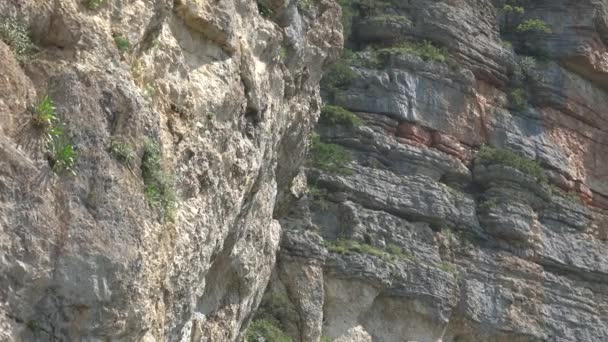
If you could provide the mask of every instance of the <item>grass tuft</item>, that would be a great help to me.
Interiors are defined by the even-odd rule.
[[[476,155],[475,158],[475,163],[484,164],[500,164],[512,167],[532,176],[538,179],[542,183],[547,183],[548,179],[541,165],[537,161],[526,158],[510,150],[492,147],[484,145]]]
[[[544,20],[540,19],[527,19],[521,23],[517,26],[516,30],[521,33],[533,32],[544,33],[551,33],[552,31]]]
[[[114,41],[116,46],[119,50],[123,52],[127,51],[131,49],[131,44],[127,37],[126,37],[122,35],[118,35],[114,36]]]
[[[352,155],[345,149],[342,146],[334,144],[322,142],[319,136],[315,134],[312,138],[312,143],[309,155],[309,165],[316,168],[330,172],[347,175],[352,174],[351,170],[345,167],[352,159]]]
[[[174,222],[177,208],[177,196],[174,187],[174,179],[173,175],[163,171],[162,164],[162,156],[160,148],[157,142],[147,141],[144,146],[144,153],[142,157],[141,169],[145,187],[144,192],[145,197],[151,207],[159,211],[161,221],[165,221]]]
[[[359,126],[364,122],[358,116],[350,111],[338,106],[326,105],[321,112],[320,122],[329,125],[343,125],[352,127],[355,126]]]
[[[421,42],[404,41],[394,46],[380,49],[378,53],[401,54],[405,54],[414,55],[419,57],[426,61],[446,62],[448,58],[448,51],[444,48],[439,48],[433,45],[430,41],[425,40]]]
[[[245,334],[245,342],[292,342],[293,340],[280,329],[275,322],[268,320],[264,319],[260,319],[252,322]]]
[[[343,255],[355,254],[356,253],[369,255],[381,258],[385,261],[390,262],[394,262],[400,260],[413,260],[414,257],[404,252],[402,248],[393,244],[388,244],[385,249],[381,249],[368,244],[349,239],[339,239],[335,241],[325,241],[326,248],[331,252]]]
[[[103,5],[104,1],[105,0],[87,0],[86,3],[87,8],[88,8],[91,10],[97,10]]]

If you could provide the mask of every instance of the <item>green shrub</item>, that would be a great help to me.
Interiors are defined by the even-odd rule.
[[[399,260],[413,260],[412,256],[406,253],[398,246],[391,244],[387,245],[386,249],[381,249],[368,244],[358,242],[358,241],[347,239],[339,239],[335,241],[325,241],[325,245],[328,251],[339,254],[346,255],[358,253],[361,254],[369,255],[381,258],[385,261],[392,262]]]
[[[504,149],[487,146],[483,146],[475,157],[475,163],[486,164],[500,164],[512,167],[532,176],[536,178],[543,183],[547,183],[548,179],[541,165],[536,161],[524,157],[512,151]]]
[[[34,109],[34,113],[33,124],[37,127],[44,130],[47,135],[48,133],[48,140],[52,140],[53,135],[51,131],[54,126],[58,123],[58,119],[56,113],[56,109],[54,105],[53,101],[47,94],[41,101]]]
[[[347,89],[352,83],[356,77],[356,74],[351,68],[344,60],[340,60],[333,65],[324,76],[322,82],[324,87],[331,92],[334,93],[339,90]]]
[[[266,18],[271,18],[274,14],[274,12],[268,7],[260,2],[257,3],[258,9],[258,11],[260,15]]]
[[[103,4],[104,0],[87,0],[86,5],[90,10],[96,10],[100,8]]]
[[[449,273],[456,274],[458,273],[458,271],[456,267],[453,263],[443,261],[439,266],[440,269],[444,271]]]
[[[355,114],[341,107],[329,105],[326,105],[321,112],[320,122],[329,125],[343,125],[352,127],[355,126],[359,126],[362,124],[362,120]]]
[[[547,33],[551,33],[552,31],[548,26],[546,22],[541,19],[527,19],[518,25],[516,29],[519,33],[534,32]]]
[[[284,292],[266,292],[256,313],[255,320],[265,320],[270,322],[274,322],[276,326],[283,330],[291,323],[296,324],[299,318],[297,311],[295,307]]]
[[[69,172],[75,175],[75,166],[77,155],[75,148],[71,143],[64,135],[62,124],[57,115],[55,106],[51,97],[46,95],[34,109],[34,117],[32,121],[34,126],[40,130],[47,149],[49,153],[49,163],[55,173],[60,174],[64,172]]]
[[[576,192],[567,192],[561,189],[554,185],[550,185],[550,188],[552,196],[558,196],[562,197],[568,201],[581,203],[582,202],[580,197],[578,193]]]
[[[174,188],[174,183],[173,176],[163,171],[162,164],[162,157],[160,147],[157,143],[151,141],[147,141],[144,146],[144,152],[142,158],[141,169],[145,187],[144,194],[150,206],[158,210],[162,221],[168,221],[173,222],[175,219],[175,214],[177,207],[177,197]]]
[[[526,109],[527,107],[528,101],[527,96],[525,92],[522,88],[517,88],[510,93],[510,101],[514,109],[518,111],[522,111]]]
[[[115,36],[114,37],[114,41],[117,48],[121,51],[127,51],[131,49],[131,44],[127,37],[126,37],[122,35],[117,35]]]
[[[53,155],[52,168],[55,173],[60,174],[64,172],[69,172],[74,175],[76,175],[75,170],[75,166],[77,155],[73,145],[65,139],[61,139],[60,141],[55,142],[53,150]]]
[[[345,174],[347,175],[353,172],[344,166],[352,160],[352,155],[345,149],[339,145],[322,142],[318,135],[313,135],[312,139],[312,143],[309,155],[309,165],[319,169],[334,173]]]
[[[377,69],[383,66],[383,62],[379,55],[379,52],[376,50],[370,50],[364,51],[360,53],[356,53],[348,49],[345,49],[342,56],[342,60],[348,65],[355,67],[368,68],[373,68]]]
[[[480,204],[478,206],[479,211],[486,212],[487,212],[497,207],[499,203],[497,199],[496,198],[492,198],[484,201]]]
[[[448,51],[444,48],[439,48],[433,45],[430,41],[425,40],[421,42],[405,41],[391,47],[383,48],[379,50],[380,53],[401,54],[408,54],[417,56],[426,61],[446,62],[448,58]]]
[[[253,321],[247,330],[245,334],[245,342],[292,342],[293,340],[282,331],[274,322],[263,319]]]
[[[343,26],[344,40],[346,41],[351,34],[352,24],[353,17],[355,16],[355,12],[353,6],[353,0],[337,0],[342,9],[342,16],[341,21]]]
[[[298,0],[297,3],[298,10],[299,9],[303,11],[309,11],[312,7],[312,0]]]
[[[8,45],[15,55],[16,59],[21,62],[25,62],[38,51],[37,47],[32,41],[26,24],[19,21],[17,19],[5,17],[0,17],[0,40],[4,41]]]
[[[321,209],[324,210],[328,210],[330,204],[328,200],[326,199],[327,195],[327,190],[325,189],[321,189],[317,187],[314,185],[309,185],[308,190],[309,199]]]
[[[117,140],[111,140],[108,147],[108,152],[117,160],[131,167],[135,159],[135,154],[134,150],[131,145],[121,142]]]
[[[514,5],[506,4],[505,6],[504,4],[503,10],[504,12],[511,13],[511,12],[519,14],[523,14],[525,13],[525,9],[523,7]]]

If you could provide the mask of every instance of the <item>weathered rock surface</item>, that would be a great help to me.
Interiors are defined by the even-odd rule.
[[[327,101],[355,112],[363,124],[324,124],[316,129],[322,141],[339,145],[349,151],[353,159],[333,171],[311,161],[306,171],[310,190],[283,220],[282,248],[270,291],[300,286],[302,290],[287,293],[293,302],[303,301],[323,283],[322,299],[309,300],[295,324],[302,328],[292,336],[295,341],[312,341],[305,336],[324,336],[331,341],[608,341],[608,207],[604,204],[608,189],[608,121],[605,70],[608,5],[605,1],[415,1],[351,2],[352,28],[347,46],[354,52],[343,61],[354,74],[352,81],[326,88]],[[427,40],[447,54],[434,58],[410,45],[400,52],[398,42],[404,38],[419,42]],[[502,156],[494,160],[482,159],[485,143]],[[529,19],[537,19],[538,28],[529,32],[517,27]],[[298,278],[284,274],[287,267],[291,274],[307,274]],[[521,13],[503,6],[522,6]],[[398,46],[383,52],[380,47]],[[516,158],[504,150],[514,150]]]
[[[305,10],[294,1],[266,4],[273,11],[262,16],[255,0],[213,1],[28,1],[4,1],[0,1],[0,24],[16,19],[29,32],[39,51],[20,63],[4,42],[0,41],[0,304],[0,341],[239,341],[260,300],[274,265],[281,229],[276,211],[283,203],[302,162],[308,137],[320,108],[319,84],[323,68],[337,58],[342,45],[339,5],[329,0],[310,1]],[[54,101],[63,132],[78,154],[73,173],[54,173],[48,160],[55,160],[33,123],[35,107],[46,94]],[[157,167],[173,177],[177,200],[174,221],[162,219],[140,168],[147,140],[161,147],[162,159]],[[110,152],[112,140],[133,151],[123,164]]]

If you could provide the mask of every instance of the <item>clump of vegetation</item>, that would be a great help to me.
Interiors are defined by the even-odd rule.
[[[292,342],[293,340],[280,329],[275,323],[275,322],[263,319],[258,320],[254,320],[251,324],[247,330],[245,334],[245,342]]]
[[[65,139],[61,139],[61,140],[55,143],[53,148],[54,154],[53,152],[52,168],[55,173],[60,174],[64,172],[68,172],[72,174],[72,175],[76,175],[75,170],[75,166],[77,155],[74,146],[70,142]]]
[[[281,59],[282,60],[286,60],[288,55],[288,52],[286,48],[282,46],[281,46],[279,50],[279,56]]]
[[[305,11],[309,11],[312,7],[312,0],[298,0],[297,5],[298,9]]]
[[[315,134],[312,138],[312,143],[309,155],[309,165],[314,167],[320,169],[330,172],[349,175],[353,172],[349,169],[344,166],[352,160],[352,155],[345,149],[342,146],[334,144],[322,142],[319,136]]]
[[[162,221],[174,221],[177,208],[177,197],[174,188],[174,180],[172,175],[163,171],[162,164],[162,157],[159,144],[151,141],[147,141],[144,146],[144,152],[142,158],[141,169],[145,187],[144,192],[145,197],[150,206],[158,210]]]
[[[87,8],[88,8],[91,10],[96,10],[100,8],[103,4],[104,0],[87,0],[86,3]]]
[[[528,19],[524,21],[517,26],[516,30],[521,33],[532,32],[547,33],[551,33],[552,31],[544,20],[535,18],[536,19]]]
[[[50,140],[59,132],[54,132],[53,128],[57,127],[58,119],[56,113],[56,109],[52,100],[47,94],[35,108],[34,113],[33,124],[37,127],[44,130],[47,139]]]
[[[53,100],[47,94],[34,109],[34,117],[32,121],[34,126],[40,130],[49,153],[49,163],[55,173],[60,174],[64,172],[69,172],[75,175],[75,166],[77,155],[75,148],[71,143],[64,135],[61,123],[56,113],[56,109]]]
[[[572,192],[567,192],[561,189],[554,185],[550,185],[551,194],[554,196],[560,196],[572,202],[576,202],[581,203],[581,199],[578,193],[571,191]]]
[[[309,185],[308,187],[308,191],[309,199],[323,210],[328,210],[329,208],[329,202],[326,198],[328,193],[326,189],[319,188],[314,185]]]
[[[381,249],[368,244],[358,242],[358,241],[347,239],[341,239],[334,241],[326,241],[325,244],[329,252],[345,255],[354,254],[356,253],[369,255],[381,258],[386,261],[391,262],[401,260],[411,260],[414,258],[407,254],[398,246],[390,244],[385,249]]]
[[[271,9],[267,6],[260,2],[258,2],[257,5],[258,7],[258,11],[260,15],[266,18],[271,18],[274,14],[273,10]]]
[[[548,179],[541,165],[536,161],[524,157],[512,151],[504,149],[487,146],[483,146],[475,157],[475,163],[484,164],[500,164],[512,167],[532,176],[536,178],[543,183],[547,183]]]
[[[21,62],[25,62],[38,51],[37,47],[32,41],[26,24],[19,21],[19,20],[12,18],[4,17],[0,19],[0,39],[9,46],[15,55],[16,59]]]
[[[132,146],[126,143],[114,139],[109,142],[108,151],[115,159],[124,164],[128,166],[132,165],[135,159],[135,154],[134,150]]]
[[[507,4],[503,6],[503,11],[507,13],[511,13],[524,14],[525,12],[525,8],[520,6]]]
[[[114,37],[114,41],[117,48],[121,51],[127,51],[131,49],[131,44],[128,38],[122,35],[115,35]]]
[[[343,29],[345,42],[350,35],[352,27],[352,21],[355,14],[352,4],[352,0],[337,0],[342,9],[342,18],[341,18]]]
[[[293,340],[284,333],[287,324],[298,321],[298,315],[294,306],[284,293],[273,293],[269,292],[264,295],[253,322],[247,330],[245,340],[249,342],[266,341],[289,342]]]
[[[443,261],[439,266],[440,269],[444,271],[449,273],[456,274],[458,273],[458,271],[456,267],[453,263]]]
[[[383,64],[378,51],[373,49],[365,51],[361,53],[356,53],[349,49],[345,49],[343,53],[342,59],[349,65],[354,67],[375,68],[380,68]]]
[[[333,93],[335,93],[340,90],[344,90],[350,86],[356,77],[355,73],[348,64],[345,60],[340,60],[334,64],[330,70],[324,75],[323,80],[323,86],[328,90]]]
[[[446,62],[448,58],[448,51],[444,48],[439,48],[433,45],[430,41],[425,40],[421,42],[404,41],[394,46],[380,49],[378,53],[405,54],[416,55],[426,61]]]
[[[497,199],[496,198],[492,198],[484,201],[480,204],[479,203],[478,209],[483,212],[487,212],[497,207],[499,203]]]
[[[332,125],[343,125],[352,127],[355,126],[359,126],[362,124],[362,120],[355,114],[350,111],[338,106],[327,105],[322,109],[320,118],[320,122],[325,124]]]
[[[528,100],[527,96],[525,92],[522,88],[517,88],[510,92],[510,101],[514,109],[518,111],[522,111],[526,109],[527,108]]]

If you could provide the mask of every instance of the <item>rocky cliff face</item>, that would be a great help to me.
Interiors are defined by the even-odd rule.
[[[302,162],[309,133],[320,109],[319,82],[324,67],[337,58],[342,46],[340,7],[332,1],[168,0],[145,1],[95,0],[2,0],[0,8],[0,341],[234,341],[240,338],[260,300],[274,264],[281,228],[277,218]]]
[[[607,84],[608,2],[587,0],[533,1],[448,0],[376,1],[343,1],[348,50],[324,81],[324,95],[330,107],[324,108],[306,172],[309,189],[281,222],[284,229],[277,265],[259,317],[277,323],[296,341],[588,341],[608,341],[608,143]],[[289,302],[292,314],[273,315],[275,303]]]

